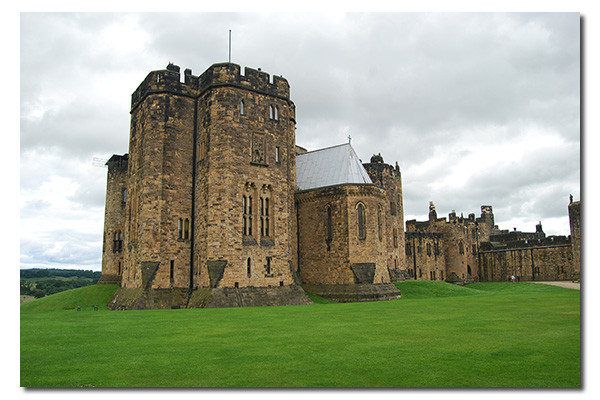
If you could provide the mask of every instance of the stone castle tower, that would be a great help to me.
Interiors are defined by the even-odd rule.
[[[247,68],[243,76],[238,64],[214,64],[200,76],[194,76],[187,68],[181,79],[179,66],[171,64],[164,70],[151,72],[132,95],[129,155],[113,156],[109,162],[105,231],[106,241],[116,232],[119,242],[112,248],[105,246],[102,273],[116,278],[121,274],[121,287],[110,305],[114,308],[165,308],[190,306],[228,306],[262,304],[267,291],[273,304],[302,304],[311,302],[297,284],[295,259],[296,235],[293,193],[295,186],[295,107],[289,96],[289,84],[284,78]],[[203,288],[212,289],[209,304]],[[128,170],[125,177],[123,163]]]

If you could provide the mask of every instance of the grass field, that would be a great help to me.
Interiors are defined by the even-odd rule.
[[[141,387],[541,387],[578,387],[580,383],[580,291],[550,286],[525,283],[482,283],[461,287],[439,282],[411,281],[397,284],[404,294],[402,299],[386,302],[331,304],[325,303],[303,306],[214,309],[124,311],[92,311],[93,304],[106,305],[115,287],[95,286],[72,290],[23,304],[21,308],[21,386],[32,387],[60,386]],[[82,306],[81,313],[73,309],[78,305]]]

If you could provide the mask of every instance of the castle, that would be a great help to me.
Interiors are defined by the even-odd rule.
[[[108,170],[101,282],[121,284],[108,308],[117,309],[221,307],[310,304],[306,291],[337,302],[398,299],[400,292],[392,282],[407,279],[447,280],[465,284],[473,280],[502,280],[515,271],[517,261],[507,264],[505,255],[522,249],[503,246],[490,239],[502,232],[494,225],[491,206],[483,206],[481,218],[450,216],[450,221],[438,219],[431,203],[429,222],[407,221],[405,234],[401,175],[398,165],[387,165],[379,154],[363,165],[349,143],[309,152],[295,144],[295,107],[289,96],[290,86],[284,78],[246,67],[244,74],[236,63],[212,64],[200,77],[169,63],[166,69],[150,72],[132,95],[129,154],[114,155],[107,161]],[[570,262],[555,279],[574,277],[577,273],[571,239],[566,243],[540,244],[536,248],[568,248]],[[579,227],[579,210],[577,201],[576,222]]]

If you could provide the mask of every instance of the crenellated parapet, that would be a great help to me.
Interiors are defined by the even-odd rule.
[[[156,94],[169,93],[187,97],[196,98],[207,90],[216,87],[230,86],[276,97],[289,101],[290,87],[288,81],[280,76],[271,76],[265,72],[246,67],[243,75],[239,65],[230,63],[215,64],[210,67],[200,76],[193,76],[191,69],[185,69],[182,77],[179,66],[170,63],[165,69],[150,72],[132,95],[131,108],[132,112],[149,94]]]

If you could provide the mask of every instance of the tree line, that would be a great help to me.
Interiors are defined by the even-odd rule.
[[[38,298],[53,294],[67,290],[96,284],[101,275],[100,271],[82,270],[50,269],[29,269],[25,270],[20,270],[20,294],[33,296]]]

